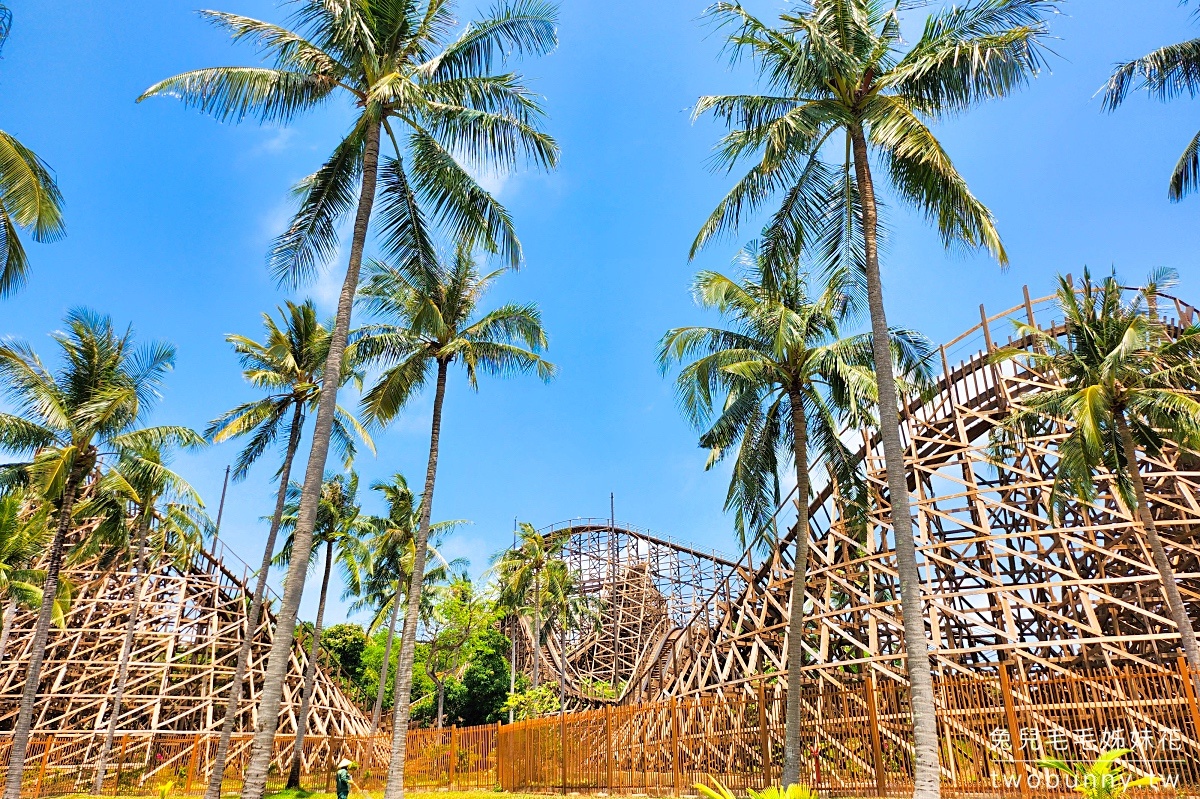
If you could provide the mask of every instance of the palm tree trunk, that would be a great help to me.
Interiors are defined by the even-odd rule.
[[[266,589],[277,536],[286,504],[286,493],[290,480],[290,473],[303,429],[303,403],[295,402],[288,445],[281,468],[277,499],[247,620],[247,632],[240,644],[238,656],[217,746],[213,758],[204,799],[220,799],[229,747],[239,714],[243,684],[248,668],[250,655],[262,614]]]
[[[393,608],[390,619],[383,660],[380,670],[379,683],[376,700],[373,710],[371,730],[373,734],[378,733],[390,663],[390,658],[400,606],[399,594],[393,599]]]
[[[422,496],[420,522],[414,543],[414,555],[409,587],[407,608],[398,664],[398,686],[395,699],[396,707],[393,726],[392,748],[384,799],[403,799],[404,793],[403,783],[406,760],[406,745],[410,714],[411,687],[415,654],[415,645],[426,560],[428,539],[438,459],[443,406],[449,362],[439,359],[431,429],[431,438],[424,491]]]
[[[0,662],[3,662],[4,655],[6,651],[7,645],[15,619],[18,608],[16,600],[9,600],[5,607],[2,624],[0,624]]]
[[[134,600],[121,652],[119,657],[118,676],[105,736],[96,764],[96,772],[93,785],[93,794],[100,795],[103,791],[103,784],[105,779],[107,764],[113,745],[118,719],[129,674],[130,661],[140,613],[140,608],[148,579],[146,557],[146,548],[152,508],[147,506],[142,508],[138,526],[138,542],[135,562],[138,574]]]
[[[803,398],[798,388],[789,391],[794,442],[794,455],[797,484],[797,518],[793,533],[795,544],[793,579],[790,595],[787,655],[787,689],[785,715],[785,759],[782,784],[785,788],[799,783],[802,746],[800,729],[801,723],[801,671],[803,663],[804,600],[810,539],[809,528],[809,504],[810,480],[808,470],[807,426],[803,406]]]
[[[87,471],[87,459],[79,452],[64,487],[55,534],[50,545],[45,576],[42,587],[43,596],[30,649],[30,659],[20,701],[18,718],[14,728],[5,782],[4,799],[20,799],[22,781],[37,694],[40,683],[40,671],[44,657],[57,594],[66,538],[71,526],[72,516],[79,485]]]
[[[296,789],[300,788],[300,775],[303,764],[303,748],[312,695],[315,685],[316,662],[319,652],[321,635],[328,588],[334,556],[334,543],[331,539],[327,544],[325,561],[313,636],[305,671],[301,704],[296,723],[296,733],[286,789]]]
[[[510,633],[512,637],[510,644],[510,689],[509,694],[510,698],[515,694],[516,678],[517,673],[516,656],[516,629],[515,625],[510,625]],[[511,724],[514,720],[514,711],[511,705],[508,714],[508,722]],[[3,652],[3,647],[0,645],[0,656]]]
[[[542,635],[541,624],[541,604],[540,569],[535,575],[535,594],[533,635],[534,639],[534,655],[532,671],[532,688],[536,689],[539,685],[539,673]]]
[[[363,155],[362,181],[347,271],[339,299],[335,323],[324,368],[310,454],[307,465],[296,526],[293,535],[293,553],[262,687],[256,727],[242,792],[242,799],[261,799],[266,786],[283,690],[290,659],[297,614],[303,591],[320,493],[329,447],[344,353],[377,183],[380,128],[379,121],[368,124]]]
[[[1148,505],[1143,479],[1139,469],[1138,452],[1122,408],[1115,408],[1114,416],[1126,464],[1126,470],[1133,485],[1137,504],[1136,512],[1150,547],[1153,561],[1161,580],[1170,615],[1177,627],[1187,663],[1194,669],[1200,669],[1200,652],[1193,627],[1178,587],[1174,571],[1158,533]]]
[[[854,165],[862,206],[868,300],[873,338],[872,342],[878,387],[880,429],[887,479],[899,585],[914,734],[914,799],[937,799],[940,795],[940,770],[936,715],[920,582],[913,533],[903,445],[900,431],[899,402],[891,357],[889,333],[884,306],[878,255],[878,216],[865,134],[859,125],[851,129]]]
[[[559,647],[559,684],[560,718],[565,712],[565,675],[567,664],[566,655],[565,622],[565,607],[564,609],[564,615],[560,616]]]

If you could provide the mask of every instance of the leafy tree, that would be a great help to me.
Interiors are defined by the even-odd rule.
[[[695,113],[712,113],[732,128],[718,148],[714,164],[726,170],[750,160],[753,164],[705,222],[692,247],[693,254],[719,234],[736,229],[743,218],[779,200],[764,232],[764,253],[773,266],[803,253],[864,278],[879,388],[880,435],[887,472],[913,712],[915,749],[915,796],[933,798],[940,794],[937,727],[898,413],[899,395],[891,366],[878,253],[879,214],[873,166],[883,168],[895,195],[927,216],[946,244],[988,249],[1003,265],[1007,258],[990,212],[972,193],[928,125],[985,100],[1004,97],[1029,82],[1042,66],[1047,14],[1056,6],[1052,0],[972,0],[962,5],[948,5],[928,16],[922,32],[906,50],[901,35],[903,11],[925,5],[882,0],[815,0],[781,14],[779,28],[769,27],[736,2],[720,1],[709,12],[717,24],[733,29],[727,43],[734,57],[750,56],[766,86],[767,94],[701,97]]]
[[[700,307],[717,311],[732,324],[728,327],[687,327],[670,330],[663,338],[659,359],[664,369],[675,363],[685,364],[676,381],[681,407],[701,433],[700,445],[709,449],[708,469],[722,461],[733,450],[736,455],[724,508],[735,511],[735,526],[743,546],[766,543],[778,547],[774,513],[781,501],[781,473],[790,459],[797,484],[797,519],[792,532],[795,547],[788,630],[788,686],[786,716],[784,785],[798,782],[802,755],[800,685],[804,653],[804,595],[809,545],[810,468],[821,462],[842,489],[843,517],[861,518],[861,508],[868,502],[858,460],[838,434],[847,424],[859,425],[870,421],[877,398],[872,341],[868,334],[843,336],[840,327],[848,308],[842,286],[835,281],[813,296],[807,276],[793,266],[773,270],[753,244],[742,256],[742,276],[736,280],[715,272],[700,272],[692,290]],[[928,378],[928,346],[921,337],[908,331],[891,331],[891,353],[902,375]]]
[[[19,230],[28,231],[36,242],[55,241],[65,233],[62,215],[63,200],[52,170],[32,151],[11,135],[0,130],[0,298],[15,293],[27,280],[28,264],[26,255],[18,235]],[[4,45],[11,29],[11,11],[0,2],[0,49]]]
[[[1087,270],[1077,286],[1060,277],[1056,301],[1064,316],[1065,334],[1062,338],[1027,324],[1018,324],[1018,334],[1031,338],[1031,349],[1006,348],[994,354],[997,361],[1018,360],[1037,372],[1057,379],[1058,386],[1019,399],[1018,404],[993,433],[997,453],[1001,458],[1010,445],[1045,433],[1050,425],[1063,422],[1071,432],[1058,445],[1057,471],[1050,498],[1058,514],[1067,498],[1094,501],[1099,474],[1111,474],[1116,494],[1138,519],[1160,577],[1169,614],[1177,628],[1187,661],[1194,668],[1200,668],[1200,649],[1170,561],[1158,532],[1146,495],[1138,450],[1159,457],[1167,441],[1188,452],[1200,452],[1200,404],[1194,395],[1200,382],[1200,325],[1192,325],[1172,336],[1157,314],[1148,312],[1146,301],[1172,278],[1162,273],[1150,277],[1154,289],[1137,292],[1129,301],[1114,274],[1095,284]]]
[[[481,275],[467,247],[460,246],[451,264],[408,261],[395,266],[374,262],[361,298],[378,322],[365,328],[364,337],[356,344],[362,357],[375,360],[384,369],[378,380],[362,398],[367,418],[378,423],[388,423],[436,374],[430,445],[411,580],[413,585],[423,585],[447,379],[452,364],[462,364],[470,386],[476,389],[479,373],[501,377],[533,372],[548,382],[556,368],[539,355],[547,343],[537,306],[509,304],[479,316],[479,302],[503,269]],[[385,799],[398,799],[401,794],[409,713],[408,693],[411,686],[421,594],[410,590],[400,650],[396,712],[393,727],[393,747]]]
[[[352,623],[341,623],[329,627],[322,633],[322,649],[337,662],[341,676],[350,679],[356,689],[361,689],[364,668],[363,657],[368,645],[369,639],[366,633],[360,625]]]
[[[118,506],[117,512],[124,516],[126,502],[133,507],[128,523],[135,531],[136,544],[127,547],[132,567],[138,574],[134,597],[118,662],[117,676],[104,739],[96,759],[93,793],[101,795],[129,674],[129,666],[150,570],[165,554],[185,563],[200,545],[204,534],[210,527],[199,495],[182,477],[169,468],[170,449],[153,443],[133,447],[121,453],[120,459],[103,481]],[[180,444],[195,449],[204,445],[204,439],[194,431],[181,429]]]
[[[510,712],[516,720],[526,720],[538,718],[559,712],[562,706],[554,686],[550,684],[546,684],[536,687],[530,687],[525,690],[510,695],[504,706],[505,712]]]
[[[479,593],[467,575],[459,575],[440,591],[430,619],[426,624],[427,646],[425,669],[437,692],[436,727],[443,728],[447,679],[451,677],[460,677],[477,651],[473,645],[478,639],[479,630],[495,622],[495,615],[486,598]]]
[[[462,690],[451,695],[447,700],[447,712],[463,725],[477,725],[495,723],[504,716],[504,704],[509,694],[508,665],[504,656],[510,643],[507,637],[492,625],[477,631],[477,639],[472,645],[474,653],[460,681]]]
[[[34,631],[17,721],[13,731],[5,787],[5,799],[19,799],[32,720],[50,626],[55,615],[63,556],[72,531],[73,513],[86,477],[96,469],[101,451],[121,451],[190,440],[191,430],[171,426],[139,427],[159,396],[159,390],[174,361],[174,347],[162,342],[136,347],[131,328],[118,335],[109,317],[78,308],[66,316],[66,330],[53,335],[63,359],[57,371],[50,371],[28,345],[12,338],[0,342],[0,382],[15,412],[0,412],[0,449],[32,456],[26,461],[0,466],[0,484],[19,479],[55,508],[54,532],[47,548],[42,601]]]
[[[320,652],[324,612],[333,564],[337,562],[348,586],[347,594],[352,593],[360,583],[358,569],[365,559],[365,547],[363,539],[372,529],[371,520],[362,514],[357,498],[358,476],[352,470],[346,475],[333,475],[324,482],[314,530],[314,546],[309,552],[310,568],[315,562],[321,545],[326,546],[318,605],[304,677],[300,708],[296,722],[296,733],[287,784],[287,789],[298,789],[302,762],[303,746],[314,687],[316,663]],[[297,550],[295,545],[296,527],[303,488],[293,483],[289,488],[289,502],[281,522],[281,528],[290,532],[275,562],[283,567],[290,564]]]
[[[319,322],[312,300],[299,305],[289,302],[278,310],[280,321],[263,314],[265,339],[261,342],[236,334],[225,337],[241,360],[244,378],[267,395],[234,407],[212,422],[204,435],[214,442],[250,437],[237,459],[233,476],[236,482],[244,479],[252,465],[280,439],[286,440],[281,467],[278,472],[279,487],[248,616],[248,630],[258,629],[279,528],[284,513],[291,471],[307,415],[317,411],[321,384],[332,338],[329,328]],[[205,799],[219,799],[230,742],[237,719],[253,639],[249,635],[241,642],[216,750],[213,757]],[[357,450],[353,439],[356,434],[373,453],[375,447],[368,433],[349,412],[337,406],[330,430],[334,445],[342,455],[347,469]],[[361,383],[361,376],[353,368],[351,358],[341,367],[341,382]]]
[[[1118,64],[1104,87],[1103,107],[1107,111],[1115,111],[1127,98],[1131,92],[1144,90],[1152,98],[1166,102],[1185,94],[1194,98],[1200,90],[1200,37],[1160,48],[1138,59]],[[1174,167],[1169,181],[1168,196],[1171,201],[1179,202],[1200,185],[1200,131],[1188,144]]]
[[[378,185],[383,185],[378,241],[391,258],[431,268],[435,258],[430,217],[449,238],[498,253],[516,267],[522,254],[507,211],[477,183],[462,161],[481,169],[504,173],[523,160],[548,169],[556,164],[559,148],[538,126],[543,112],[538,98],[527,90],[518,74],[492,71],[510,55],[544,55],[557,44],[554,8],[541,0],[501,0],[487,19],[469,24],[455,37],[452,0],[299,0],[292,15],[292,29],[226,12],[203,12],[208,19],[256,47],[274,63],[266,67],[218,67],[187,72],[154,84],[138,99],[167,94],[225,121],[248,118],[282,125],[338,97],[353,114],[349,130],[326,162],[297,187],[301,205],[288,228],[276,241],[270,253],[270,267],[282,280],[303,280],[337,253],[339,223],[355,210],[350,251],[324,374],[340,374],[353,304]],[[248,799],[260,799],[266,784],[295,619],[300,600],[336,405],[337,383],[322,383],[296,535],[297,557],[282,600],[277,631],[264,678],[256,734],[241,793]],[[381,136],[385,134],[394,151],[380,163]],[[211,799],[219,799],[220,774],[210,783]]]

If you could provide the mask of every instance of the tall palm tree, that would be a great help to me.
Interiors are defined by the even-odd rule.
[[[386,253],[399,261],[435,262],[429,216],[449,237],[499,253],[515,268],[522,254],[508,212],[479,184],[464,165],[504,173],[522,160],[551,169],[559,157],[556,143],[538,128],[543,112],[539,99],[526,89],[519,74],[493,72],[511,54],[547,54],[557,43],[554,8],[541,0],[503,0],[486,19],[469,24],[455,37],[452,0],[299,0],[292,17],[293,30],[228,12],[203,12],[208,19],[229,31],[234,40],[247,40],[273,61],[270,67],[220,67],[187,72],[154,84],[138,99],[167,94],[223,120],[239,121],[248,116],[283,125],[336,97],[349,101],[340,107],[355,109],[349,130],[327,161],[299,185],[300,207],[287,230],[276,241],[269,256],[273,271],[284,280],[302,279],[336,254],[338,223],[354,209],[353,233],[325,373],[340,374],[378,183],[383,183],[379,240]],[[260,799],[265,787],[296,615],[304,585],[303,563],[307,562],[334,417],[338,385],[325,381],[321,390],[296,533],[297,557],[287,583],[261,693],[256,734],[242,792],[245,799]],[[394,150],[380,165],[380,143],[384,133]]]
[[[1017,325],[1019,335],[1030,337],[1033,347],[1001,349],[994,357],[999,361],[1018,359],[1039,372],[1055,377],[1060,385],[1023,398],[995,432],[995,443],[1000,456],[1011,443],[1046,433],[1047,424],[1065,423],[1070,432],[1058,445],[1057,472],[1051,495],[1052,507],[1059,511],[1065,499],[1094,500],[1098,475],[1111,474],[1115,492],[1136,517],[1149,545],[1172,622],[1176,623],[1185,657],[1192,668],[1200,668],[1200,649],[1172,567],[1158,532],[1147,498],[1139,458],[1139,450],[1158,457],[1167,441],[1192,454],[1200,451],[1200,404],[1195,397],[1200,378],[1200,325],[1192,325],[1173,335],[1145,304],[1159,289],[1139,292],[1127,301],[1118,279],[1112,275],[1095,284],[1086,268],[1078,286],[1060,277],[1056,301],[1064,316],[1065,332],[1062,338],[1028,324]],[[1151,284],[1166,285],[1160,274]]]
[[[138,575],[133,601],[118,662],[117,676],[104,739],[96,760],[93,793],[101,795],[128,679],[131,655],[140,619],[141,606],[148,583],[150,569],[164,555],[172,555],[185,560],[199,543],[208,526],[202,510],[203,504],[197,492],[179,475],[169,468],[169,448],[149,443],[122,452],[120,459],[106,477],[115,490],[119,513],[124,513],[124,504],[133,507],[129,524],[134,531],[135,546],[127,547],[133,569]],[[179,443],[186,447],[198,448],[206,443],[198,433],[186,430]],[[151,542],[152,526],[157,526],[157,541]]]
[[[403,598],[407,593],[415,552],[414,544],[420,518],[420,502],[413,494],[402,474],[397,473],[388,481],[378,481],[371,488],[382,493],[388,506],[387,516],[373,518],[374,534],[368,550],[368,563],[363,570],[365,577],[357,599],[350,606],[351,613],[369,609],[374,611],[367,633],[374,636],[385,621],[388,627],[376,698],[372,714],[372,733],[379,730],[396,628]],[[445,581],[453,568],[466,565],[460,558],[448,563],[437,549],[439,539],[467,521],[454,520],[431,524],[426,557],[437,565],[426,569],[425,581],[427,588]]]
[[[34,241],[44,242],[59,239],[65,231],[62,215],[63,200],[52,170],[32,151],[11,135],[0,130],[0,298],[15,293],[26,281],[28,269],[27,257],[18,235],[19,230],[29,231]],[[11,30],[11,13],[5,4],[0,3],[0,49],[4,44]]]
[[[795,475],[797,520],[791,534],[795,546],[787,640],[788,682],[783,785],[798,784],[801,758],[801,671],[804,659],[804,595],[809,547],[810,468],[820,462],[839,485],[842,501],[858,506],[842,518],[862,516],[854,511],[867,503],[859,462],[838,434],[848,425],[861,425],[871,419],[877,396],[871,335],[842,335],[840,328],[848,309],[843,286],[836,281],[813,293],[807,276],[793,266],[773,270],[755,244],[742,256],[742,274],[737,280],[715,272],[700,272],[692,290],[700,307],[717,311],[732,324],[728,327],[687,327],[670,330],[663,338],[659,358],[664,370],[675,363],[685,363],[676,381],[682,409],[701,432],[700,445],[709,449],[708,469],[736,451],[725,507],[735,513],[735,527],[743,546],[765,543],[778,546],[774,515],[781,500],[781,473],[790,459]],[[924,380],[928,375],[928,343],[909,331],[891,331],[891,354],[902,376]]]
[[[1193,98],[1200,90],[1200,38],[1193,38],[1186,41],[1166,46],[1134,60],[1118,64],[1104,87],[1103,108],[1107,111],[1115,111],[1127,98],[1130,92],[1145,90],[1152,98],[1165,102],[1186,94]],[[1189,142],[1173,169],[1169,182],[1168,197],[1172,202],[1179,202],[1200,186],[1200,131]]]
[[[315,679],[316,663],[319,652],[328,589],[333,565],[337,561],[349,585],[358,585],[358,565],[365,562],[364,537],[374,528],[371,520],[362,514],[357,495],[359,479],[354,470],[345,475],[339,474],[328,477],[323,484],[314,535],[315,547],[310,551],[309,568],[315,563],[321,544],[325,546],[323,570],[318,605],[304,677],[299,711],[297,715],[295,741],[286,788],[299,789],[300,772],[303,764],[303,748]],[[286,567],[291,563],[295,552],[296,526],[303,488],[293,483],[289,488],[290,501],[283,518],[283,528],[290,532],[275,563]]]
[[[384,371],[362,399],[367,419],[385,425],[421,391],[433,374],[435,380],[430,443],[411,580],[413,585],[423,585],[446,387],[450,367],[458,362],[464,368],[469,385],[476,389],[479,373],[501,377],[533,371],[548,382],[556,368],[539,355],[547,343],[538,308],[532,304],[508,304],[479,316],[479,305],[484,295],[505,268],[481,275],[467,245],[462,245],[449,265],[427,260],[404,261],[395,266],[373,261],[361,300],[379,322],[364,327],[363,338],[356,343],[361,358],[375,360]],[[393,728],[393,746],[385,799],[398,799],[402,795],[409,702],[421,592],[410,590],[400,650],[397,705]]]
[[[40,607],[43,597],[41,587],[45,578],[45,571],[34,567],[50,543],[51,533],[49,526],[50,505],[40,501],[24,489],[17,487],[0,493],[0,604],[3,608],[0,624],[0,662],[3,658],[19,607],[32,608]],[[61,628],[65,623],[65,614],[69,610],[71,593],[69,583],[64,579],[60,579],[60,601],[55,608],[51,622]]]
[[[64,553],[71,533],[74,510],[86,477],[95,469],[102,450],[132,450],[145,445],[187,442],[190,430],[171,426],[139,427],[159,397],[159,390],[174,361],[174,347],[162,342],[136,347],[132,330],[116,333],[111,318],[78,308],[67,313],[65,331],[53,334],[62,356],[62,366],[51,372],[27,344],[10,338],[0,342],[0,380],[15,412],[0,412],[0,448],[32,456],[28,461],[0,466],[0,472],[21,472],[32,489],[55,506],[54,533],[46,552],[43,595],[36,625],[9,758],[4,799],[19,799],[29,737],[50,625],[54,614]]]
[[[532,687],[538,687],[540,680],[541,647],[544,637],[548,574],[552,570],[558,570],[557,564],[561,564],[565,546],[569,538],[569,531],[558,531],[543,535],[527,522],[521,522],[518,526],[516,544],[500,555],[494,566],[499,586],[498,603],[507,614],[515,617],[530,616],[535,648],[531,675]],[[510,667],[515,670],[515,655]]]
[[[734,28],[727,42],[734,56],[752,57],[770,94],[702,97],[695,113],[712,112],[732,128],[718,148],[715,164],[728,170],[745,161],[755,162],[705,222],[692,247],[693,254],[718,234],[735,229],[743,218],[778,200],[764,234],[764,251],[773,263],[782,263],[802,252],[862,270],[871,322],[879,388],[880,424],[902,605],[915,738],[914,796],[940,796],[937,734],[932,682],[900,434],[896,383],[887,350],[888,338],[878,254],[879,212],[872,164],[885,170],[894,194],[926,215],[946,244],[985,248],[1003,264],[1007,258],[990,212],[971,192],[928,125],[987,99],[1005,97],[1028,82],[1042,67],[1047,14],[1056,6],[1054,0],[979,0],[948,6],[930,15],[914,44],[902,49],[901,16],[912,5],[896,0],[813,0],[782,15],[779,28],[771,28],[736,3],[722,0],[710,12],[718,24]]]
[[[317,411],[320,388],[332,338],[329,328],[319,322],[312,300],[299,305],[289,302],[279,310],[280,321],[263,314],[264,336],[262,343],[238,334],[225,337],[240,358],[245,379],[268,394],[237,406],[210,423],[205,436],[215,442],[250,436],[238,457],[233,475],[236,482],[245,478],[252,464],[280,439],[287,440],[278,474],[279,486],[248,616],[247,635],[241,642],[218,743],[212,761],[205,799],[220,799],[229,745],[237,720],[251,647],[261,616],[277,536],[285,507],[292,466],[308,414]],[[355,453],[354,434],[374,453],[374,446],[368,433],[351,413],[338,406],[330,430],[333,444],[343,456],[347,469]],[[341,382],[362,383],[351,358],[342,364]]]

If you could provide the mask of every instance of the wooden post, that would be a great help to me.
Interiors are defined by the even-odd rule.
[[[457,726],[453,724],[450,730],[448,775],[449,785],[453,789],[456,779],[457,751]]]
[[[495,784],[503,786],[501,766],[501,721],[496,721],[492,749],[494,757]]]
[[[185,782],[184,793],[190,794],[196,769],[196,762],[198,754],[199,746],[203,739],[202,737],[197,737],[197,739],[193,744],[189,758]]]
[[[1193,681],[1195,676],[1190,669],[1184,656],[1180,656],[1177,662],[1194,727],[1194,736],[1200,736],[1200,706],[1197,701],[1195,686]]]
[[[770,745],[770,733],[767,721],[767,714],[764,681],[760,679],[757,683],[757,697],[760,738],[760,745],[762,752],[762,763],[764,778],[764,788],[773,785],[771,748]]]
[[[49,734],[45,736],[45,746],[42,759],[40,765],[34,793],[34,799],[41,796],[44,778],[53,744],[55,738],[55,734]]]
[[[566,731],[565,708],[560,707],[559,715],[560,721],[560,734],[561,792],[564,796],[567,792],[567,744]]]
[[[679,710],[677,698],[671,697],[669,706],[671,715],[672,774],[674,795],[679,797],[681,790],[680,736],[679,723]]]
[[[613,789],[613,782],[614,760],[612,739],[611,716],[611,706],[606,704],[604,707],[605,717],[606,765],[606,784],[608,793],[612,795]]]
[[[1020,730],[1018,725],[1008,666],[1007,662],[1000,662],[998,666],[1000,678],[1002,700],[1004,705],[1008,729],[1011,741],[1011,749],[1014,767],[1019,781],[1019,791],[1022,799],[1029,799],[1030,793],[1021,745]]]
[[[114,797],[118,794],[122,772],[127,750],[129,735],[126,733],[122,735],[120,752],[118,756],[115,779],[113,790]]]
[[[876,795],[882,797],[886,795],[886,776],[883,758],[878,716],[876,684],[876,675],[874,669],[868,668],[868,673],[864,681],[872,750],[873,764],[875,776]]]

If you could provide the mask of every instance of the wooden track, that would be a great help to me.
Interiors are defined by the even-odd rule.
[[[219,556],[201,550],[185,568],[163,561],[151,570],[132,655],[130,674],[117,726],[118,733],[169,733],[218,731],[223,720],[227,693],[242,638],[247,634],[248,579],[231,571],[231,564],[239,562],[225,550]],[[64,630],[51,629],[34,721],[34,732],[105,730],[118,670],[117,666],[138,579],[136,573],[81,568],[66,573],[78,590]],[[368,735],[370,722],[322,669],[318,669],[308,730],[318,736]],[[0,735],[12,730],[24,681],[35,613],[26,611],[18,614],[5,659],[0,665]],[[271,613],[254,633],[250,668],[241,703],[237,731],[251,731],[275,620]],[[300,646],[294,646],[278,733],[293,736],[306,655]]]

